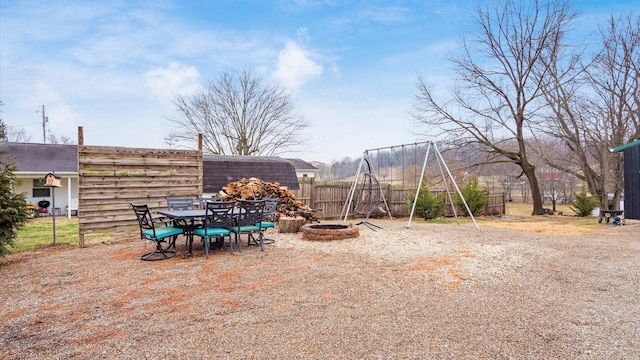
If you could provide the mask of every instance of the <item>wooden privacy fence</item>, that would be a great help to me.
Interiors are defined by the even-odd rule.
[[[94,233],[130,233],[137,229],[138,223],[129,203],[147,204],[153,210],[166,207],[166,197],[192,197],[196,199],[202,192],[203,181],[202,152],[192,150],[150,149],[78,145],[79,191],[78,221],[79,231],[79,245],[84,247],[84,235]]]
[[[320,219],[339,219],[344,205],[347,199],[352,182],[332,182],[308,181],[300,180],[300,190],[291,191],[298,200],[304,201],[310,208],[319,210],[318,215]],[[393,217],[407,217],[410,215],[411,205],[409,198],[412,198],[416,188],[408,188],[382,183],[381,187],[390,210]],[[505,214],[505,195],[502,193],[489,194],[489,200],[484,214],[491,215],[500,215]],[[454,216],[451,204],[447,201],[448,203],[445,209],[445,216]],[[463,214],[458,209],[457,214]]]

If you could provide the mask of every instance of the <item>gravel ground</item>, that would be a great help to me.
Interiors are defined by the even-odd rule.
[[[196,257],[155,262],[141,262],[138,257],[153,246],[140,241],[83,248],[49,248],[30,253],[17,254],[1,260],[0,359],[113,359],[194,359],[198,358],[287,359],[622,359],[640,358],[640,223],[616,227],[604,225],[584,235],[554,235],[552,225],[545,231],[517,230],[481,224],[482,232],[471,225],[444,225],[414,222],[409,230],[403,221],[375,220],[383,229],[375,232],[361,227],[360,238],[329,242],[302,241],[300,234],[280,234],[271,229],[268,236],[277,240],[262,252],[255,246],[246,249],[241,255],[231,256],[228,249],[215,252],[206,260],[199,244],[194,245]]]

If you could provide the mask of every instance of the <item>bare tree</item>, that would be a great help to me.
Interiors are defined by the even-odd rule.
[[[170,148],[175,148],[179,141],[176,134],[172,132],[170,132],[164,137],[164,141],[169,147]]]
[[[597,53],[590,63],[578,69],[575,62],[568,63],[559,57],[549,62],[548,80],[545,95],[553,115],[540,131],[559,139],[575,153],[571,162],[564,156],[559,157],[545,150],[546,145],[540,148],[547,163],[556,168],[568,172],[587,183],[589,190],[599,198],[601,208],[608,209],[608,193],[614,193],[613,205],[617,210],[623,187],[623,162],[620,156],[610,153],[610,148],[627,142],[640,128],[640,83],[640,74],[638,66],[640,62],[640,17],[625,16],[617,19],[611,17],[608,26],[601,31],[602,39],[602,50]],[[559,79],[556,75],[562,73],[572,73],[570,82]]]
[[[194,140],[198,134],[203,134],[203,147],[208,153],[235,155],[275,155],[294,150],[301,144],[299,136],[302,130],[309,126],[300,115],[295,113],[291,95],[280,86],[254,75],[250,69],[239,72],[223,72],[216,80],[211,82],[198,93],[190,97],[178,96],[174,103],[180,116],[172,121],[176,131],[176,138],[182,140]]]
[[[502,0],[478,9],[475,19],[480,31],[470,39],[464,39],[462,44],[463,54],[451,57],[459,78],[457,87],[452,91],[453,101],[441,104],[423,78],[419,77],[414,117],[432,130],[436,128],[442,131],[438,134],[451,143],[461,146],[478,143],[485,151],[493,156],[493,161],[505,161],[517,164],[530,185],[534,215],[544,215],[541,193],[535,171],[535,165],[529,160],[527,139],[532,136],[529,130],[530,123],[540,121],[543,110],[543,83],[546,59],[558,51],[561,44],[557,39],[562,39],[566,30],[575,16],[567,2],[560,0],[551,0],[547,2]]]
[[[2,106],[4,105],[0,99],[0,141],[5,140],[6,142],[7,138],[7,126],[4,122],[1,116],[2,112]]]
[[[31,141],[31,136],[27,134],[25,130],[21,128],[19,129],[18,129],[14,127],[8,126],[7,135],[7,140],[10,142],[19,142],[26,143]]]
[[[49,131],[47,136],[47,140],[49,144],[73,144],[73,141],[68,137],[64,135],[57,135]]]
[[[17,142],[29,142],[30,138],[23,129],[17,129],[14,127],[8,126],[0,116],[0,141]],[[4,105],[0,99],[0,115],[2,112],[2,106]]]

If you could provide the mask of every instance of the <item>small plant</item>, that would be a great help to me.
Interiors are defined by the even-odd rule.
[[[433,194],[428,185],[423,185],[421,191],[420,189],[416,203],[415,214],[422,217],[426,220],[433,219],[443,216],[445,205],[445,193]],[[414,199],[410,199],[411,207]]]
[[[480,215],[484,213],[489,198],[487,190],[478,188],[479,183],[477,177],[473,177],[463,188],[459,189],[471,212],[475,216]],[[454,199],[458,207],[463,211],[465,215],[469,215],[462,199],[458,193],[456,193]]]
[[[575,200],[572,201],[572,205],[569,206],[571,210],[575,212],[579,217],[583,217],[590,216],[593,210],[597,208],[599,204],[599,200],[592,196],[587,193],[584,185],[580,193],[575,193],[574,191]]]

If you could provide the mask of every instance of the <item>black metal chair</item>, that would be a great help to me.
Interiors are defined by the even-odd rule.
[[[263,222],[262,220],[261,225],[263,232],[270,228],[275,228],[277,219],[277,209],[280,199],[277,197],[271,198],[267,197],[262,199],[265,201],[265,208],[263,212]],[[270,244],[275,242],[275,240],[267,238],[264,238],[263,241],[266,244]]]
[[[199,205],[200,209],[205,209],[206,207],[206,203],[209,202],[219,202],[224,200],[220,197],[200,197],[199,200]]]
[[[188,210],[193,210],[195,207],[195,203],[193,198],[166,197],[167,205],[167,209],[175,211]],[[193,219],[189,225],[185,220],[174,220],[173,225],[175,227],[184,229],[189,227],[193,228],[196,227],[196,221]]]
[[[177,236],[184,233],[183,229],[171,226],[167,226],[165,222],[158,218],[153,218],[147,205],[137,205],[132,203],[131,205],[135,213],[139,224],[141,237],[142,240],[150,240],[155,243],[156,248],[153,252],[146,253],[141,256],[141,260],[149,261],[169,259],[175,255],[175,244]]]
[[[190,210],[195,208],[194,199],[192,198],[186,198],[168,197],[167,199],[166,197],[167,204],[167,208],[170,210]]]
[[[248,236],[247,247],[253,242],[260,246],[261,250],[264,250],[263,244],[262,219],[265,206],[265,200],[239,200],[239,204],[240,210],[235,222],[235,224],[228,229],[235,234],[235,240],[239,245],[240,253],[242,250],[240,238],[244,233]],[[257,234],[257,238],[253,237]]]
[[[233,200],[228,202],[206,202],[206,214],[203,223],[203,227],[194,230],[194,235],[201,237],[205,248],[206,258],[208,258],[209,252],[211,245],[211,239],[215,238],[217,242],[224,246],[224,238],[228,237],[231,250],[231,253],[234,254],[229,228],[233,225],[233,214],[235,203]]]

